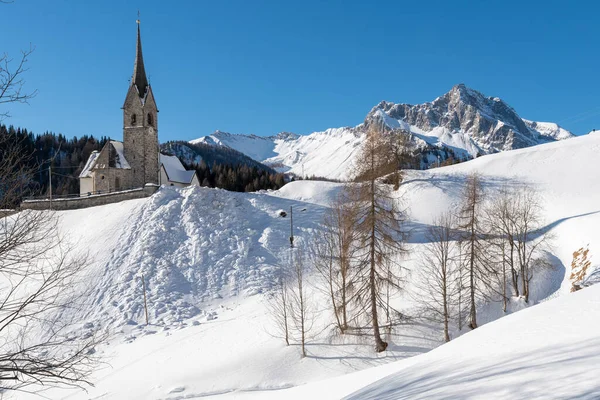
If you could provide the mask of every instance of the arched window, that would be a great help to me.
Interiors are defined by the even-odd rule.
[[[132,126],[136,125],[136,121],[137,117],[136,114],[132,114],[131,117],[131,124]]]
[[[150,126],[154,126],[154,122],[153,115],[150,113],[148,113],[147,118],[148,123]]]

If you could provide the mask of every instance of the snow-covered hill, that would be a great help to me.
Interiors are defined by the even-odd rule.
[[[568,270],[573,251],[589,243],[594,268],[600,249],[600,158],[600,133],[488,156],[449,167],[409,172],[398,195],[409,210],[411,255],[402,263],[412,270],[423,242],[423,232],[437,214],[455,207],[466,175],[478,170],[489,193],[505,185],[526,184],[536,189],[543,199],[545,227],[555,235],[550,259],[552,268],[536,282],[532,304],[554,296],[560,298],[481,327],[426,355],[407,359],[398,364],[381,365],[423,353],[441,344],[439,333],[431,326],[407,324],[390,338],[390,349],[384,354],[374,354],[370,343],[341,339],[319,330],[309,341],[308,357],[302,361],[295,346],[287,347],[275,334],[262,294],[273,285],[274,272],[287,250],[289,220],[278,213],[293,206],[298,244],[310,236],[339,188],[339,183],[296,181],[277,191],[250,194],[203,188],[173,189],[164,187],[154,197],[81,210],[60,212],[59,230],[78,242],[81,252],[90,251],[93,260],[85,286],[93,288],[87,312],[81,316],[82,321],[112,330],[116,336],[98,352],[107,358],[107,366],[96,372],[91,392],[48,392],[49,398],[157,399],[210,398],[340,398],[397,371],[407,375],[388,379],[358,394],[378,398],[402,398],[404,392],[426,397],[475,397],[486,387],[491,397],[531,398],[527,386],[540,389],[541,397],[549,392],[542,388],[549,378],[548,389],[556,389],[558,398],[571,389],[574,396],[594,398],[597,383],[583,369],[598,361],[597,324],[600,308],[597,289],[592,287],[574,295],[569,293]],[[142,273],[147,280],[151,325],[143,327]],[[500,317],[499,308],[482,305],[481,323]],[[411,310],[410,296],[399,299],[403,310]],[[380,366],[344,378],[340,375],[374,366]],[[327,301],[317,292],[313,294],[319,305]],[[306,383],[339,376],[333,380],[301,386]],[[513,338],[523,344],[514,344],[514,358],[510,350]],[[469,390],[456,396],[462,386]],[[561,373],[560,362],[568,366]],[[456,377],[461,386],[451,384]]]
[[[364,139],[364,131],[373,124],[384,125],[400,134],[409,135],[417,152],[423,155],[423,168],[438,161],[438,154],[442,160],[449,156],[447,150],[456,158],[467,159],[481,155],[527,147],[558,140],[572,138],[573,134],[554,123],[528,121],[521,118],[516,111],[499,98],[486,97],[480,93],[461,84],[455,86],[447,93],[431,102],[418,105],[398,104],[384,101],[375,106],[367,115],[364,122],[358,126],[330,129],[304,136],[285,133],[268,137],[232,134],[218,131],[210,135],[192,141],[192,143],[204,143],[232,148],[275,168],[301,176],[321,176],[326,178],[347,180],[354,176],[356,154]]]

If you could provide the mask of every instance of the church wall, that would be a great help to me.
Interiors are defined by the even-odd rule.
[[[143,187],[143,185],[137,186],[133,186],[131,183],[131,170],[127,169],[107,168],[99,168],[94,170],[95,178],[95,192],[106,192],[120,190],[125,190]]]
[[[80,187],[80,195],[83,195],[89,193],[94,192],[94,180],[91,176],[87,178],[81,178],[79,179]]]
[[[97,206],[102,205],[115,203],[127,200],[138,199],[148,197],[155,193],[158,189],[158,186],[149,185],[143,188],[135,189],[128,191],[87,196],[83,196],[78,198],[56,199],[52,201],[52,210],[71,210]],[[50,209],[50,200],[27,200],[21,203],[20,209],[45,210]]]

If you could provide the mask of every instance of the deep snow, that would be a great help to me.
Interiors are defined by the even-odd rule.
[[[375,384],[356,395],[395,398],[405,392],[428,397],[508,396],[529,398],[534,387],[541,393],[569,397],[567,390],[592,398],[599,388],[585,368],[592,370],[600,346],[597,337],[600,308],[596,286],[571,296],[567,271],[573,251],[589,243],[593,262],[600,249],[600,180],[596,171],[600,171],[600,133],[564,141],[482,157],[472,161],[439,169],[408,172],[399,195],[410,214],[412,253],[404,264],[409,268],[417,257],[425,229],[438,213],[455,207],[465,175],[475,170],[482,174],[485,187],[491,193],[504,185],[524,184],[534,187],[544,200],[546,227],[554,233],[553,272],[542,280],[532,304],[551,296],[559,298],[481,327],[428,354],[385,365],[380,365],[423,353],[440,344],[439,333],[419,324],[400,328],[387,354],[373,354],[370,341],[341,340],[322,332],[309,341],[309,357],[301,361],[296,346],[288,348],[274,334],[272,323],[266,312],[263,293],[273,286],[275,272],[288,247],[289,219],[280,217],[279,212],[293,206],[298,241],[308,238],[340,186],[334,183],[301,181],[288,184],[279,191],[248,194],[201,188],[176,189],[164,188],[151,198],[80,210],[60,212],[60,230],[79,243],[80,250],[91,253],[88,285],[94,288],[90,309],[81,320],[117,333],[108,345],[98,350],[105,356],[109,365],[95,373],[96,386],[88,393],[53,391],[44,394],[52,398],[154,399],[194,398],[217,394],[226,398],[296,398],[301,397],[340,398],[400,370],[403,374]],[[141,274],[147,278],[151,325],[143,326]],[[498,306],[484,313],[483,320],[494,320]],[[358,374],[339,376],[379,364]],[[563,369],[556,365],[559,360],[569,367]],[[463,384],[450,385],[454,377]],[[461,387],[467,388],[462,396],[457,394]],[[478,359],[477,354],[486,354],[485,360]],[[537,361],[548,362],[549,369]]]

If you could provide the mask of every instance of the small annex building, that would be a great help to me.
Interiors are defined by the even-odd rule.
[[[139,20],[138,21],[136,54],[132,79],[123,106],[123,142],[113,140],[109,140],[100,151],[92,152],[79,176],[80,188],[80,196],[142,188],[149,184],[154,185],[165,185],[182,187],[199,184],[195,170],[187,171],[177,157],[160,154],[158,136],[158,110],[152,88],[147,78],[143,60]]]
[[[200,186],[200,184],[195,170],[186,170],[185,168],[177,156],[173,156],[162,154],[160,154],[160,184],[165,185],[178,187],[195,186]]]

